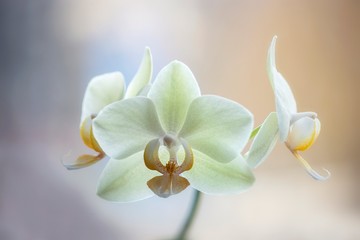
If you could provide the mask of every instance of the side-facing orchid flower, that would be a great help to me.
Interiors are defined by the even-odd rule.
[[[297,107],[296,102],[290,87],[284,77],[277,70],[275,62],[275,46],[277,37],[275,36],[272,40],[268,53],[267,66],[268,75],[275,95],[276,111],[280,141],[285,143],[288,148],[304,167],[309,174],[314,178],[318,180],[326,180],[331,174],[326,170],[327,175],[323,176],[314,171],[304,158],[300,155],[299,151],[304,151],[310,148],[318,136],[320,131],[320,122],[315,112],[297,112]]]
[[[70,170],[74,169],[78,169],[92,165],[105,157],[106,155],[98,143],[93,134],[93,130],[92,125],[99,112],[106,106],[122,99],[136,96],[146,94],[148,90],[152,74],[152,59],[150,49],[146,48],[140,67],[126,90],[124,78],[121,72],[113,72],[97,76],[92,79],[87,86],[83,101],[80,125],[80,135],[85,145],[97,152],[97,155],[89,155],[87,154],[79,156],[75,161],[69,163],[65,162],[63,163],[66,168]]]
[[[210,194],[222,194],[237,193],[243,191],[251,186],[254,180],[253,174],[238,151],[245,146],[249,138],[253,124],[252,114],[242,106],[235,102],[218,96],[201,96],[197,82],[189,68],[184,64],[178,61],[173,61],[161,70],[151,88],[147,97],[137,97],[116,102],[104,108],[94,121],[94,134],[101,147],[111,158],[100,177],[98,188],[98,195],[110,201],[125,202],[140,200],[155,195],[166,197],[181,192],[190,185],[199,191]]]

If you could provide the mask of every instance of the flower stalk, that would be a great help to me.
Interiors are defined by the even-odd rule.
[[[192,224],[198,208],[201,197],[201,192],[197,190],[195,190],[195,192],[192,203],[191,208],[187,217],[184,223],[175,240],[186,240],[189,230]]]

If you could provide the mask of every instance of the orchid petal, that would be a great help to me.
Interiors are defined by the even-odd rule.
[[[125,89],[125,85],[123,75],[119,72],[112,72],[114,73],[109,73],[97,76],[92,79],[88,85],[85,93],[82,107],[81,124],[85,118],[98,113],[107,105],[123,98]]]
[[[146,46],[144,55],[142,61],[138,70],[129,85],[125,95],[125,98],[133,97],[139,95],[144,88],[146,86],[150,83],[152,75],[152,58],[150,49]]]
[[[278,72],[276,68],[275,57],[275,46],[277,37],[275,36],[272,40],[271,44],[268,51],[267,69],[269,78],[275,95],[276,109],[278,117],[278,121],[280,134],[280,140],[284,142],[286,140],[289,130],[290,123],[291,119],[291,115],[297,112],[296,102],[293,94],[290,87],[284,77]]]
[[[182,174],[190,182],[191,186],[200,191],[209,194],[218,195],[239,193],[244,191],[252,185],[255,179],[250,169],[241,155],[229,163],[221,163],[196,150],[193,150],[195,159],[194,164],[191,170],[187,171]]]
[[[246,155],[246,159],[248,164],[251,168],[255,168],[261,164],[268,156],[271,152],[275,146],[278,138],[278,125],[276,113],[272,112],[265,120],[261,126],[251,145],[249,150]]]
[[[173,61],[162,69],[156,78],[148,95],[148,97],[154,101],[162,125],[165,131],[176,133],[180,130],[185,120],[187,111],[192,100],[200,96],[200,89],[190,69],[184,64],[178,61]]]
[[[185,139],[190,144],[192,148],[197,150],[220,162],[228,162],[234,159],[244,147],[248,140],[253,127],[253,115],[245,108],[236,102],[217,96],[201,96],[192,102],[188,111],[186,120],[183,127],[178,135]]]
[[[300,163],[305,169],[311,177],[312,177],[316,180],[318,180],[322,181],[326,180],[331,176],[330,172],[326,169],[322,169],[326,172],[326,175],[321,175],[314,170],[312,168],[308,163],[297,151],[293,151],[294,156],[297,158]]]
[[[158,172],[149,170],[145,165],[143,161],[143,150],[127,158],[122,160],[110,159],[100,177],[97,189],[97,194],[101,197],[107,200],[117,202],[128,202],[140,200],[153,196],[154,194],[147,185],[147,181],[158,175]]]
[[[91,155],[87,155],[87,154],[79,156],[74,162],[65,162],[64,160],[63,165],[69,170],[75,170],[87,167],[91,165],[96,163],[105,157],[105,154],[103,153],[99,153],[99,154],[95,156]]]
[[[125,158],[139,151],[144,150],[146,145],[151,140],[163,136],[164,133],[160,125],[158,117],[153,103],[150,99],[143,97],[133,97],[135,98],[126,99],[112,104],[103,109],[94,120],[93,129],[94,134],[99,144],[106,154],[112,158],[121,159]]]

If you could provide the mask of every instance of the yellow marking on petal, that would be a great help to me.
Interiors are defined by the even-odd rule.
[[[85,118],[80,127],[80,134],[83,141],[85,145],[99,153],[103,153],[103,151],[99,145],[93,134],[92,123],[95,116],[92,115]]]
[[[310,148],[313,144],[317,138],[320,132],[321,124],[320,126],[320,122],[316,117],[315,119],[308,117],[304,117],[296,121],[291,125],[288,137],[286,141],[286,143],[290,150],[295,151],[304,151]]]
[[[102,148],[99,145],[97,141],[94,136],[92,127],[91,126],[90,136],[92,147],[93,145],[92,149],[98,152],[103,152]]]
[[[146,145],[144,153],[144,162],[147,168],[148,168],[151,170],[155,170],[163,174],[167,171],[161,162],[158,154],[160,146],[160,143],[158,139],[153,139],[155,140],[152,140]]]
[[[304,139],[302,143],[294,148],[293,150],[298,151],[304,151],[311,147],[314,142],[316,139],[316,130],[314,126],[314,129],[312,133],[313,134],[308,137],[309,138]]]
[[[85,145],[92,149],[93,149],[92,140],[91,141],[92,124],[92,120],[90,116],[84,119],[80,126],[80,135]]]
[[[312,168],[306,160],[296,151],[292,151],[293,155],[297,158],[300,163],[305,169],[308,173],[310,175],[316,180],[321,180],[321,181],[325,180],[329,178],[331,174],[330,173],[327,169],[324,169],[327,174],[326,176],[321,175],[314,170]]]

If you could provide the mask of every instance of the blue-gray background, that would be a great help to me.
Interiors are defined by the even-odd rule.
[[[128,204],[114,204],[102,200],[95,195],[96,181],[106,161],[84,170],[69,172],[61,166],[61,159],[92,152],[82,145],[78,131],[82,97],[86,86],[92,76],[111,71],[122,71],[128,81],[134,75],[146,46],[150,46],[153,53],[155,75],[165,64],[174,59],[182,60],[192,69],[204,93],[220,95],[238,101],[254,113],[257,125],[275,108],[273,94],[267,79],[265,67],[267,49],[273,35],[278,35],[277,56],[278,67],[291,85],[301,111],[316,111],[322,123],[322,131],[316,144],[304,155],[319,172],[324,167],[332,171],[332,176],[327,182],[316,182],[307,175],[284,146],[279,144],[266,162],[255,171],[257,182],[251,190],[241,195],[220,197],[205,196],[191,233],[192,239],[250,239],[254,240],[303,239],[360,240],[359,140],[360,18],[360,2],[352,0],[290,1],[286,0],[226,1],[193,1],[73,0],[1,0],[0,6],[0,240],[68,240],[163,239],[174,235],[186,214],[192,193],[191,189],[166,200],[155,197],[144,201]]]

